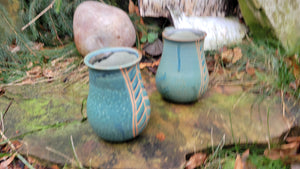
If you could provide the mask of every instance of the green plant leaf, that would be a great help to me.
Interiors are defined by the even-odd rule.
[[[7,153],[0,153],[0,158],[6,157],[7,156],[11,156],[13,154]]]
[[[55,12],[58,14],[60,12],[62,0],[55,0]]]
[[[141,43],[145,43],[147,40],[147,36],[145,35],[143,35],[141,39]]]
[[[149,43],[153,43],[158,37],[158,33],[154,32],[152,32],[148,33],[148,37],[147,35],[148,41]]]

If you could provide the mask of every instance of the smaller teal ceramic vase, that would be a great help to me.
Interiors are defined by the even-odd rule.
[[[163,38],[163,51],[160,63],[157,70],[156,79],[156,85],[158,90],[165,99],[175,102],[182,103],[194,102],[195,101],[204,94],[207,89],[209,80],[209,76],[206,63],[205,56],[203,48],[206,33],[201,31],[190,29],[176,29],[173,27],[166,27],[162,34]]]
[[[87,112],[88,120],[94,131],[104,140],[116,142],[125,141],[133,138],[140,134],[146,126],[150,117],[150,103],[145,89],[144,88],[139,67],[139,63],[141,59],[141,55],[134,49],[123,47],[125,48],[104,48],[88,54],[84,60],[89,69],[89,92],[87,102]]]

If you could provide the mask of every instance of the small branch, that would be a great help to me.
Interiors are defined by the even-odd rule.
[[[9,109],[12,104],[13,100],[11,100],[5,111],[3,115],[3,120],[5,117],[5,116]],[[3,131],[4,131],[4,130],[3,129]]]
[[[218,83],[217,81],[216,85],[229,86],[251,86],[256,84],[259,82],[256,80],[252,80],[254,81],[248,81],[242,82],[244,81],[240,81],[226,82],[228,83],[224,82],[223,83],[221,82]]]
[[[4,113],[2,115],[2,111],[1,114],[1,122],[0,126],[2,129],[3,132],[5,130],[4,125],[4,121],[5,115],[9,109],[11,105],[13,100],[11,100]]]
[[[75,158],[79,166],[79,168],[83,168],[83,167],[80,161],[79,160],[79,159],[75,150],[75,149],[72,136],[71,134],[70,138],[73,151]]]
[[[283,93],[284,93],[282,89],[281,91],[281,95],[282,107],[283,117],[287,116],[286,115],[285,111],[286,109],[285,103],[284,100]]]
[[[13,25],[11,25],[11,24],[4,14],[4,12],[3,14],[0,10],[0,15],[4,15],[1,17],[4,17],[4,19],[7,24],[10,28],[15,34],[17,36],[21,39],[18,40],[22,41],[22,42],[30,52],[31,53],[36,57],[37,56],[35,52],[33,52],[33,51],[27,44],[15,29]]]
[[[62,46],[63,44],[58,35],[57,31],[55,27],[55,24],[50,13],[49,12],[49,16],[51,20],[53,29],[54,29],[56,36],[57,40],[59,41]]]
[[[47,150],[51,152],[64,158],[70,162],[74,165],[75,163],[75,161],[71,159],[71,158],[64,154],[58,151],[53,149],[50,147],[46,147],[46,151]]]
[[[23,158],[23,156],[18,153],[15,147],[10,141],[4,134],[0,129],[0,131],[1,137],[6,141],[7,141],[8,144],[15,153],[18,158],[30,169],[34,169],[34,167],[27,162],[25,158]]]
[[[23,31],[29,26],[33,23],[38,19],[45,13],[50,9],[52,8],[55,2],[55,0],[53,0],[50,5],[41,12],[33,19],[27,24],[24,26],[23,26],[21,30]]]
[[[212,153],[214,153],[214,148],[212,147],[214,147],[213,134],[213,127],[211,127],[211,143]]]

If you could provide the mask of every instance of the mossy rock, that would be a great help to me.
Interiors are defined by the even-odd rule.
[[[286,50],[288,54],[300,53],[300,18],[297,16],[300,12],[300,2],[296,0],[291,0],[287,2],[283,0],[274,1],[270,0],[238,0],[244,19],[254,37],[260,39],[272,38],[274,37],[278,38]]]

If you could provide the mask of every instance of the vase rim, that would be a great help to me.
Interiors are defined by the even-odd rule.
[[[174,27],[166,27],[162,33],[163,38],[171,41],[180,42],[193,42],[197,41],[204,40],[207,35],[207,33],[203,31],[195,29],[189,28],[183,28],[177,29]],[[177,32],[191,32],[196,34],[200,37],[199,38],[191,39],[180,39],[169,37],[171,35]]]
[[[142,56],[141,52],[138,51],[138,50],[128,47],[106,47],[94,51],[87,54],[84,59],[84,62],[89,68],[97,70],[117,70],[127,68],[132,66],[136,64],[141,61]],[[113,66],[94,66],[90,61],[95,57],[101,54],[105,54],[110,53],[112,52],[127,52],[137,56],[135,60],[128,62],[125,63],[121,65]]]

